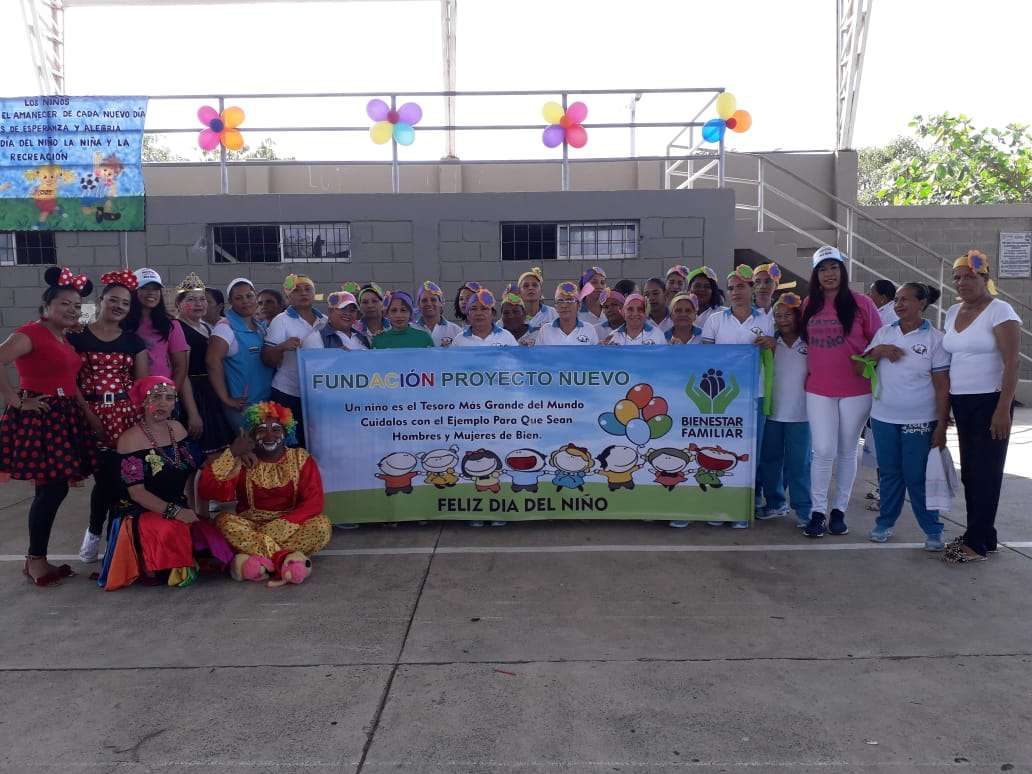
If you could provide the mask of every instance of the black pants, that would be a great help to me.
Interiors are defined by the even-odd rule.
[[[274,388],[271,391],[270,400],[291,409],[297,424],[295,433],[298,445],[304,449],[306,446],[303,426],[302,407],[302,403],[300,397],[291,396]]]
[[[43,556],[47,555],[50,534],[56,514],[60,505],[68,494],[69,486],[68,482],[63,481],[46,484],[37,484],[34,498],[30,506],[28,517],[29,535],[29,543],[28,554],[32,556]]]
[[[951,395],[950,402],[957,428],[960,450],[961,480],[964,486],[967,515],[967,529],[963,537],[964,543],[982,556],[997,547],[997,534],[994,526],[1002,484],[1008,440],[995,440],[991,437],[990,423],[999,401],[1000,392],[983,394]]]
[[[114,450],[104,450],[99,453],[97,466],[94,472],[94,486],[91,494],[89,531],[96,536],[101,535],[109,514],[121,494],[121,477],[119,465],[120,456]]]

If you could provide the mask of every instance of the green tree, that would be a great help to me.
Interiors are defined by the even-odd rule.
[[[294,156],[284,157],[280,156],[275,148],[275,141],[270,138],[264,138],[257,148],[252,149],[246,144],[238,151],[227,150],[226,155],[227,161],[256,160],[293,160]],[[218,161],[221,155],[218,148],[211,151],[202,151],[202,159],[206,161]]]
[[[874,196],[879,203],[899,205],[930,204],[982,204],[1032,202],[1032,137],[1026,125],[1012,123],[1003,128],[976,128],[968,116],[943,114],[928,117],[916,116],[910,124],[922,145],[922,154],[896,156],[884,167],[880,176],[884,183]]]
[[[147,162],[168,162],[187,161],[184,157],[178,155],[166,146],[159,143],[154,135],[145,135],[143,136],[142,153],[142,161]]]
[[[858,153],[857,202],[863,205],[885,204],[878,197],[878,193],[894,182],[898,174],[890,170],[894,161],[900,161],[908,164],[911,160],[926,158],[927,154],[914,138],[898,136],[885,146],[862,148]]]

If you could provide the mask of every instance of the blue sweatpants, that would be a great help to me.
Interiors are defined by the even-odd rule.
[[[928,423],[903,425],[883,422],[872,418],[871,425],[877,451],[880,492],[880,512],[875,524],[880,529],[888,529],[894,526],[902,510],[904,499],[904,490],[909,494],[912,510],[920,526],[927,536],[940,536],[944,528],[937,511],[930,511],[926,508],[925,483],[927,460],[930,448],[930,440],[937,423],[933,421]]]
[[[810,518],[812,506],[810,481],[811,449],[810,427],[808,422],[782,422],[767,419],[758,469],[762,490],[768,510],[780,510],[786,503],[786,483],[791,506],[799,517]]]

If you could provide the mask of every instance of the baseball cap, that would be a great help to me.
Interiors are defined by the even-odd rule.
[[[160,274],[152,268],[141,268],[133,272],[140,288],[148,284],[156,284],[163,287],[163,283]]]
[[[815,268],[822,262],[826,260],[835,260],[844,264],[847,258],[835,247],[824,245],[819,248],[814,252],[812,260],[812,267]]]

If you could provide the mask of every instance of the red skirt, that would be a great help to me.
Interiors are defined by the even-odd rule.
[[[84,479],[92,474],[96,450],[96,439],[74,399],[69,397],[43,396],[31,391],[22,391],[23,397],[43,397],[49,406],[49,411],[23,411],[8,405],[0,422],[0,472],[5,472],[13,479],[28,480],[43,484],[65,481],[73,482]]]

